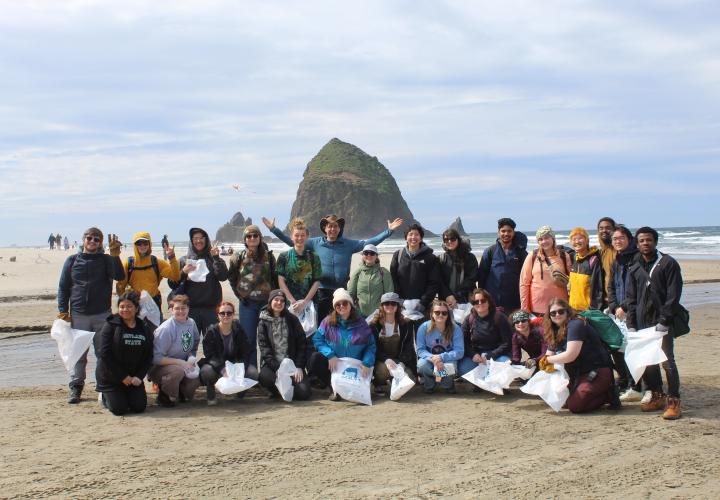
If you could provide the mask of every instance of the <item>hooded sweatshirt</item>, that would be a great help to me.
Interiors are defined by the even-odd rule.
[[[369,266],[362,262],[358,268],[353,273],[349,281],[348,291],[353,298],[357,301],[361,314],[367,317],[380,306],[380,301],[381,297],[384,293],[393,292],[394,288],[390,272],[384,268],[377,261],[374,265]]]
[[[123,387],[122,380],[127,376],[136,377],[142,380],[151,366],[153,357],[153,325],[136,317],[136,328],[129,328],[118,315],[111,315],[107,319],[105,324],[95,336],[93,341],[97,360],[96,369],[96,391],[101,392],[109,392]]]
[[[441,278],[439,268],[438,259],[433,253],[432,249],[422,242],[417,252],[411,254],[406,247],[396,251],[393,255],[390,268],[395,290],[403,299],[419,299],[423,307],[427,309],[439,291]]]
[[[604,303],[604,280],[603,271],[598,248],[593,246],[585,253],[574,253],[571,269],[569,276],[569,305],[578,311],[582,311],[590,309],[603,309]]]
[[[181,280],[185,280],[185,293],[189,297],[190,307],[213,308],[217,306],[222,300],[222,291],[220,282],[228,279],[228,269],[224,260],[219,256],[211,256],[210,251],[210,240],[207,233],[203,230],[199,228],[191,228],[189,232],[190,239],[188,249],[187,256],[181,259],[180,268],[184,267],[187,259],[192,259],[194,260],[205,259],[209,272],[206,278],[205,282],[194,282],[188,279],[186,273],[181,273]],[[194,248],[192,240],[192,233],[199,232],[204,236],[205,244],[204,248],[198,252]]]
[[[123,262],[123,266],[125,273],[125,279],[118,282],[116,288],[118,295],[124,293],[128,285],[139,294],[144,290],[152,297],[156,297],[159,293],[159,284],[163,277],[173,281],[179,281],[180,277],[180,267],[177,259],[174,258],[169,261],[158,259],[152,256],[152,240],[149,232],[138,232],[133,235],[133,243],[134,259],[133,272],[128,277],[129,262],[126,258]],[[147,239],[149,243],[149,250],[148,255],[144,256],[140,255],[135,244],[139,239]],[[155,271],[151,261],[155,259],[160,274],[159,279]]]

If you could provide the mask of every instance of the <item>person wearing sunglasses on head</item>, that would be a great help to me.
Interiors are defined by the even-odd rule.
[[[152,240],[149,232],[138,232],[133,235],[133,246],[134,256],[130,256],[122,262],[126,275],[125,279],[117,283],[116,288],[118,295],[132,290],[140,294],[144,290],[150,295],[162,312],[162,301],[159,286],[163,278],[173,281],[180,281],[180,268],[179,263],[175,256],[174,247],[162,247],[168,259],[160,260],[152,253]]]
[[[227,360],[233,363],[246,363],[248,347],[247,337],[239,321],[235,317],[235,307],[231,302],[222,301],[218,309],[218,322],[210,326],[202,340],[203,352],[204,357],[198,362],[201,383],[206,386],[207,396],[207,405],[212,406],[217,404],[215,384],[221,376],[225,376],[225,364]],[[245,364],[245,377],[255,380],[259,379],[257,369],[252,365]],[[244,391],[238,394],[244,396]]]
[[[103,232],[94,226],[84,232],[82,245],[78,253],[70,256],[66,260],[60,275],[57,298],[58,304],[58,318],[70,322],[74,329],[97,332],[102,328],[111,312],[111,301],[113,280],[119,281],[125,279],[125,273],[120,259],[121,243],[116,235],[110,235],[110,256],[103,253]],[[81,357],[70,372],[70,393],[67,403],[78,404],[80,400],[86,376],[87,350]]]
[[[375,363],[376,351],[376,343],[370,327],[363,318],[359,316],[349,292],[342,288],[338,288],[333,295],[333,311],[324,318],[312,339],[316,350],[311,356],[308,365],[308,375],[314,377],[326,387],[330,384],[330,376],[335,369],[339,358],[352,358],[362,361],[361,374],[363,378],[368,376],[372,371]],[[337,401],[339,397],[334,391],[330,397],[330,401]]]
[[[267,246],[263,240],[259,226],[252,224],[245,227],[244,236],[245,249],[233,255],[230,260],[228,279],[233,291],[239,300],[239,318],[248,339],[249,351],[248,349],[246,364],[257,366],[257,328],[261,309],[267,305],[270,292],[277,287],[276,261],[272,251]]]
[[[455,309],[458,303],[463,304],[468,302],[469,295],[476,286],[478,265],[477,259],[471,251],[470,242],[462,239],[456,229],[451,228],[444,231],[442,235],[444,253],[439,258],[439,268],[441,279],[438,297],[447,302],[451,309]]]
[[[563,364],[570,378],[569,388],[570,394],[566,403],[568,409],[573,413],[582,413],[594,411],[607,403],[612,408],[619,408],[620,404],[614,382],[610,354],[595,329],[586,322],[569,304],[565,299],[555,298],[549,301],[544,320],[544,334],[547,347],[546,355],[539,359],[538,365],[541,370],[554,371],[553,364]]]
[[[355,301],[361,314],[366,317],[378,309],[382,295],[394,291],[394,288],[391,275],[389,271],[380,265],[377,247],[371,244],[367,244],[363,249],[362,254],[362,261],[352,274],[350,280],[348,287],[349,292]]]
[[[462,329],[465,346],[465,354],[459,363],[459,372],[461,376],[482,364],[487,364],[490,359],[500,362],[510,361],[512,341],[512,327],[506,315],[497,309],[490,294],[484,289],[475,289],[472,293],[471,299],[472,309],[463,322]]]
[[[445,364],[456,363],[463,358],[464,352],[463,334],[460,328],[450,317],[450,308],[446,302],[439,300],[434,300],[431,305],[430,319],[419,326],[416,336],[417,372],[423,377],[424,393],[429,394],[434,392],[435,386],[439,384],[447,393],[455,394],[454,374]]]
[[[514,364],[524,364],[528,368],[536,366],[539,359],[546,353],[547,347],[544,339],[542,325],[542,318],[536,318],[536,322],[531,322],[530,316],[526,311],[520,310],[512,314],[511,319],[514,329],[512,337],[512,349],[511,362]],[[527,353],[527,360],[523,363],[522,360],[522,353],[523,349]]]

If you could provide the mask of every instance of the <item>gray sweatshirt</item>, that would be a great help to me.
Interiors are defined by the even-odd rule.
[[[171,318],[162,323],[154,332],[154,350],[153,363],[158,364],[161,359],[165,357],[178,359],[187,360],[190,355],[196,356],[200,339],[200,335],[194,320],[190,317],[186,322],[181,323]]]

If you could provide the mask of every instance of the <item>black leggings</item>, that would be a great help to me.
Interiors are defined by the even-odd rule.
[[[147,403],[147,396],[145,390],[144,384],[137,386],[125,386],[119,387],[112,391],[103,392],[103,397],[106,407],[115,415],[120,416],[129,412],[134,413],[142,413],[146,409]]]

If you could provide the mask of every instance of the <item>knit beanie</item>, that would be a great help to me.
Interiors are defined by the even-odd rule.
[[[269,292],[268,304],[269,306],[274,298],[279,296],[284,298],[285,300],[286,298],[285,293],[280,289],[276,289]]]
[[[259,226],[258,226],[254,224],[250,224],[244,228],[243,234],[243,238],[247,237],[248,234],[255,233],[261,236],[262,238],[262,234],[260,229]]]
[[[539,228],[536,232],[536,238],[538,239],[544,236],[549,236],[554,239],[555,239],[555,233],[549,225],[544,225]]]
[[[346,301],[353,305],[353,300],[351,296],[346,289],[342,288],[337,288],[333,294],[333,308],[339,301]]]
[[[523,310],[518,310],[512,314],[511,319],[512,323],[514,323],[522,321],[529,321],[530,317],[529,313]]]

